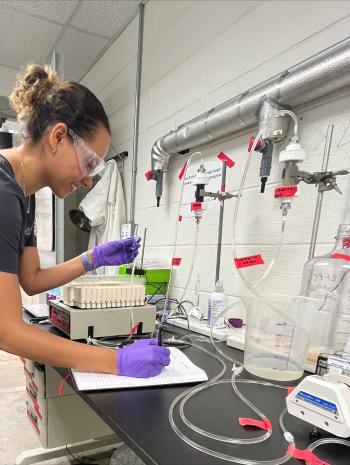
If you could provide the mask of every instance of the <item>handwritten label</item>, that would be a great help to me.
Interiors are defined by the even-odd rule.
[[[274,198],[285,197],[294,197],[297,192],[298,189],[297,186],[283,186],[281,187],[277,187],[275,190]]]
[[[258,255],[246,256],[248,257],[235,258],[234,261],[236,268],[243,268],[257,265],[261,265],[265,263],[261,255],[259,253]]]
[[[195,211],[202,210],[202,202],[192,202],[191,205],[191,211]]]

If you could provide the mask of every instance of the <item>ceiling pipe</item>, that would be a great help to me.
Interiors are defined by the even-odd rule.
[[[243,130],[258,123],[262,105],[267,99],[275,102],[283,107],[295,107],[309,103],[350,85],[350,39],[346,39],[321,52],[239,95],[215,107],[193,119],[181,125],[176,130],[171,131],[154,142],[152,149],[152,174],[151,178],[157,181],[156,194],[159,199],[162,192],[162,175],[168,168],[169,160],[171,156],[194,148],[218,141],[229,136],[233,136]]]

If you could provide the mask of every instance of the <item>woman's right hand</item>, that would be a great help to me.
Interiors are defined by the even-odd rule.
[[[164,367],[170,364],[170,349],[156,345],[151,339],[150,341],[140,344],[136,343],[117,350],[117,374],[120,376],[124,376],[140,378],[146,378],[159,375]]]
[[[141,238],[133,236],[128,238],[109,242],[95,246],[92,251],[92,265],[94,269],[104,266],[116,266],[133,262],[138,254]]]

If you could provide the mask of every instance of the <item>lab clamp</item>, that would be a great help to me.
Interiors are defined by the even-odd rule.
[[[287,211],[291,206],[292,199],[297,192],[297,185],[301,182],[308,184],[313,184],[318,187],[318,192],[321,193],[335,189],[339,194],[343,194],[337,184],[337,176],[350,174],[347,170],[342,170],[334,172],[325,170],[323,171],[310,173],[306,171],[299,170],[298,164],[304,161],[306,154],[300,143],[297,117],[292,111],[285,109],[268,98],[263,104],[259,116],[259,133],[261,133],[260,139],[256,142],[254,150],[262,154],[260,169],[261,189],[262,194],[265,190],[265,186],[271,171],[273,150],[274,144],[281,142],[287,136],[288,124],[287,115],[294,121],[294,129],[291,141],[285,149],[279,153],[279,162],[283,163],[282,178],[282,186],[275,189],[275,197],[280,199],[280,207],[284,216],[287,214]],[[255,138],[251,137],[249,141],[248,149],[249,153],[253,148]],[[322,168],[326,168],[328,162],[329,152],[328,146],[327,162]]]
[[[238,196],[229,193],[225,191],[226,167],[225,161],[223,164],[222,177],[222,191],[212,192],[206,192],[205,187],[210,183],[210,178],[207,172],[203,163],[201,163],[193,180],[192,183],[196,187],[195,192],[195,201],[191,203],[191,211],[193,211],[197,223],[197,225],[202,217],[203,212],[206,208],[206,205],[204,201],[206,197],[219,200],[222,207],[225,200]]]

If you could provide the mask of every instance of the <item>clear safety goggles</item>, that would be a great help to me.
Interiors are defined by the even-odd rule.
[[[105,165],[105,161],[92,150],[73,130],[69,129],[68,132],[72,139],[76,153],[79,165],[81,172],[84,177],[92,177],[100,173],[104,169]]]

